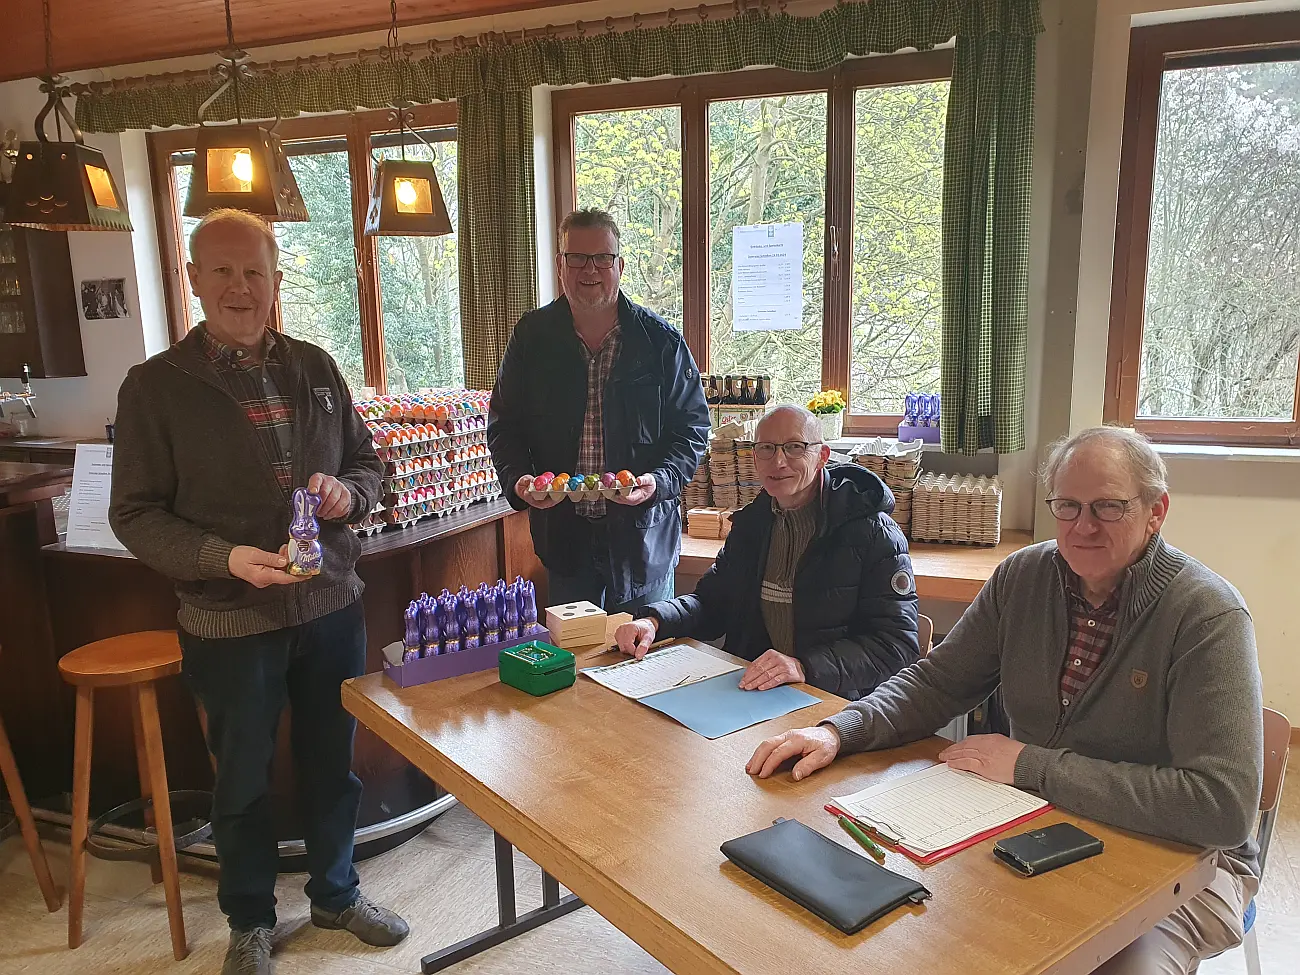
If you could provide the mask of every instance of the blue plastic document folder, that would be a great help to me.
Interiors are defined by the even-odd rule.
[[[673,718],[688,728],[709,739],[715,739],[753,725],[818,703],[819,699],[788,685],[779,686],[765,691],[747,691],[739,689],[739,682],[745,671],[737,670],[719,676],[642,698],[639,702]]]

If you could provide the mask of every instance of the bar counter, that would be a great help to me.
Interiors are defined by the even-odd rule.
[[[178,604],[170,582],[123,551],[72,548],[58,540],[39,549],[46,637],[5,646],[5,655],[22,654],[27,662],[20,687],[6,688],[3,715],[15,744],[25,742],[17,759],[34,804],[58,809],[70,787],[72,766],[73,694],[58,677],[57,662],[62,654],[94,640],[144,629],[174,629]],[[533,552],[526,515],[516,513],[499,498],[443,517],[363,538],[358,572],[366,586],[363,598],[367,627],[367,672],[382,671],[381,648],[402,636],[402,610],[417,594],[520,575],[533,580],[544,598],[545,575]],[[366,786],[359,827],[395,819],[430,802],[438,795],[432,782],[365,729],[359,729],[353,768]],[[127,694],[109,689],[96,694],[91,815],[139,796]],[[212,774],[193,699],[179,678],[161,682],[158,692],[170,788],[211,790]],[[279,838],[300,838],[294,802],[286,714],[282,721],[272,779]]]

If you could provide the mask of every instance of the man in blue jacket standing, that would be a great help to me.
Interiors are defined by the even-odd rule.
[[[619,289],[624,262],[619,252],[619,229],[604,210],[586,209],[569,214],[561,223],[556,263],[564,294],[549,305],[522,316],[509,339],[491,399],[487,440],[507,499],[518,511],[528,507],[535,550],[548,571],[550,604],[588,600],[612,613],[632,610],[672,596],[681,538],[680,493],[699,465],[711,427],[698,371],[681,334],[651,311],[628,300]],[[524,477],[543,473],[598,474],[627,469],[638,477],[627,497],[575,503],[563,499],[536,501],[520,492]]]

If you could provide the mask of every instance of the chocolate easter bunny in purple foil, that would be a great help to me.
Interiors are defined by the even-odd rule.
[[[480,645],[479,619],[474,600],[474,595],[462,587],[456,598],[457,617],[461,632],[463,649],[468,650],[477,649]]]
[[[530,636],[540,631],[535,586],[533,581],[523,581],[520,587],[521,597],[520,603],[521,635]]]
[[[293,491],[292,502],[294,516],[289,528],[288,556],[289,562],[287,570],[292,575],[306,577],[318,575],[322,569],[323,553],[319,540],[320,526],[315,516],[321,505],[320,497],[300,487]]]
[[[443,653],[459,652],[462,648],[461,633],[457,616],[455,597],[448,595],[444,597],[439,597],[440,621],[442,625],[443,647]]]
[[[516,640],[520,635],[520,618],[518,604],[517,592],[514,586],[506,586],[505,591],[505,610],[503,620],[503,640]]]
[[[404,614],[403,663],[408,663],[420,657],[422,648],[422,641],[420,621],[420,612],[417,603],[413,601],[409,605]]]
[[[423,592],[417,603],[419,610],[422,656],[430,656],[437,655],[440,651],[441,629],[438,622],[435,603],[433,599]]]
[[[478,595],[480,618],[480,634],[481,640],[484,645],[501,642],[500,619],[498,614],[495,593],[484,584],[480,588]]]

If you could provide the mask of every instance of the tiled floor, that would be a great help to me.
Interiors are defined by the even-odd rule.
[[[66,949],[66,910],[46,913],[21,841],[15,836],[0,845],[0,975],[217,975],[228,934],[215,900],[215,873],[189,865],[181,880],[190,956],[181,964],[172,960],[162,889],[152,885],[145,865],[89,860],[84,944],[74,953]],[[414,931],[404,944],[387,951],[365,948],[348,934],[311,927],[300,874],[281,877],[278,887],[281,921],[276,933],[277,975],[389,975],[419,972],[419,956],[496,923],[491,831],[463,807],[454,807],[415,840],[359,866],[365,891],[405,915]],[[653,975],[667,970],[591,910],[587,907],[450,969],[457,975],[500,975],[522,972],[544,975]],[[1292,975],[1300,957],[1300,755],[1292,755],[1290,779],[1259,900],[1259,947],[1264,975]],[[532,863],[517,854],[518,906],[521,913],[540,904],[540,873]],[[1200,975],[1246,975],[1244,953],[1240,948],[1202,965]],[[45,843],[57,884],[67,884],[67,847],[62,842]]]

